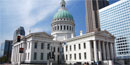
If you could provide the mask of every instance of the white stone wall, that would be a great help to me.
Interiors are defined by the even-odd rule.
[[[21,62],[30,63],[46,63],[48,61],[47,59],[47,55],[50,51],[51,53],[51,47],[55,47],[55,62],[57,62],[58,58],[57,60],[58,57],[57,56],[59,55],[58,48],[61,48],[60,43],[61,42],[52,41],[54,40],[46,38],[38,37],[32,37],[28,38],[24,41],[18,42],[13,45],[12,57],[11,62],[12,60],[12,64],[16,64],[20,62],[20,56],[21,58]],[[24,53],[21,54],[21,57],[19,53],[19,48],[22,48],[20,47],[24,48]],[[38,59],[34,60],[34,52],[38,53],[37,54],[37,58]],[[37,41],[37,49],[34,48],[34,46]],[[44,44],[43,49],[41,49],[41,43],[43,43]],[[41,60],[41,53],[43,53],[43,60]],[[50,49],[47,49],[47,45],[50,44]]]
[[[81,36],[76,37],[72,39],[67,40],[66,44],[64,46],[63,44],[64,50],[64,55],[65,61],[67,64],[71,64],[69,63],[73,64],[77,62],[85,63],[86,62],[93,63],[91,62],[106,61],[111,60],[115,58],[114,51],[114,38],[110,38],[109,34],[108,36],[103,36],[105,35],[101,36],[100,35],[86,36],[85,38],[85,35],[81,35]],[[87,56],[85,60],[84,52],[85,53],[86,51],[86,56]],[[79,53],[81,53],[81,60],[79,57]],[[76,54],[76,61],[74,58],[74,54]],[[74,50],[74,45],[76,45],[76,50]],[[86,46],[86,48],[84,48],[84,47],[84,42]],[[67,47],[68,51],[66,51],[66,45],[68,48]],[[79,48],[79,43],[81,48],[80,50]],[[66,60],[66,54],[68,58]],[[70,58],[70,54],[72,57],[73,58]],[[70,49],[70,45],[71,47],[71,52]]]

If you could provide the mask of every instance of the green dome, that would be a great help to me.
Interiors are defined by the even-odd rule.
[[[66,10],[62,10],[58,11],[54,16],[53,19],[66,18],[73,19],[73,16]]]

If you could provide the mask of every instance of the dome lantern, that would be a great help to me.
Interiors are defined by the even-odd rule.
[[[73,20],[73,17],[66,8],[65,6],[66,4],[65,0],[63,0],[60,2],[61,6],[61,7],[55,15],[54,14],[53,20],[60,19],[68,19]]]
[[[63,0],[62,0],[60,4],[61,4],[61,7],[65,8],[66,2]]]

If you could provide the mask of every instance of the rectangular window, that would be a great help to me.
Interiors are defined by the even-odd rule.
[[[70,52],[71,50],[71,45],[70,47]]]
[[[43,53],[41,53],[41,60],[43,60]]]
[[[81,53],[79,53],[79,59],[81,59]]]
[[[76,54],[74,54],[74,58],[76,61]]]
[[[72,55],[70,53],[70,61],[72,59]]]
[[[41,49],[45,48],[44,47],[44,43],[41,43]]]
[[[47,56],[47,60],[49,60],[50,54],[48,52]]]
[[[58,46],[58,52],[60,52],[60,48]]]
[[[86,53],[85,51],[84,53],[84,59],[86,59],[87,58]]]
[[[68,56],[66,54],[66,60],[68,60]]]
[[[36,50],[37,48],[37,42],[35,42],[34,47]]]
[[[84,49],[86,49],[86,43],[84,43]]]
[[[74,50],[76,50],[76,45],[74,45]]]
[[[55,52],[55,46],[53,51]]]
[[[47,47],[48,51],[50,48],[50,44],[48,44]]]
[[[81,49],[80,44],[79,45],[79,49]]]
[[[38,59],[37,58],[37,54],[38,53],[34,52],[34,60]]]

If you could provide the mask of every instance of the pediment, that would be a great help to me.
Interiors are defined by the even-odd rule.
[[[35,32],[37,33],[32,33],[28,36],[31,37],[29,36],[34,37],[47,38],[52,38],[54,37],[50,35],[45,32]]]
[[[99,33],[97,34],[105,37],[113,37],[114,39],[114,35],[113,35],[107,31],[105,30],[103,31],[102,31]]]

